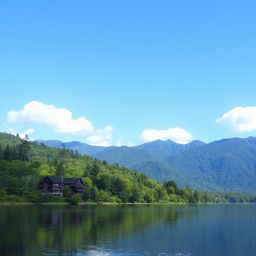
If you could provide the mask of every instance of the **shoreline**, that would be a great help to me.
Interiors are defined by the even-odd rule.
[[[57,203],[42,203],[22,202],[0,202],[0,206],[11,205],[15,206],[30,205],[36,205],[55,206],[53,205],[60,206],[123,206],[121,205],[134,206],[156,205],[177,206],[206,206],[227,205],[255,205],[255,203],[248,202],[238,203],[225,202],[221,202],[215,203],[217,202],[197,203],[193,203],[173,202],[165,202],[145,203],[121,203],[101,202],[82,202],[75,205],[74,204],[70,204],[66,202]]]

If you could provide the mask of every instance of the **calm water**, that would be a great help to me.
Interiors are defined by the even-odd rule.
[[[28,256],[47,255],[79,256],[92,255],[153,255],[186,256],[239,256],[256,255],[256,206],[250,205],[206,206],[181,207],[166,206],[47,206],[0,206],[0,256],[7,256],[12,255],[17,256],[24,255]]]

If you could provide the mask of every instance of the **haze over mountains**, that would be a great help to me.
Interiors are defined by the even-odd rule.
[[[82,154],[87,154],[101,160],[105,160],[108,162],[117,163],[123,166],[140,171],[162,182],[166,180],[173,180],[181,186],[189,186],[196,189],[214,191],[228,191],[256,193],[256,138],[250,137],[245,139],[239,138],[225,139],[207,144],[200,141],[193,141],[188,144],[178,144],[170,140],[164,141],[159,140],[147,143],[134,147],[126,147],[128,146],[117,147],[113,146],[109,147],[92,146],[81,142],[71,142],[63,143],[60,141],[51,141],[38,140],[38,142],[43,143],[48,146],[61,147],[65,144],[65,148],[76,150]]]

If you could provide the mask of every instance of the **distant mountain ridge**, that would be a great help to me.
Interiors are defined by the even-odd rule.
[[[195,140],[187,144],[179,144],[174,142],[170,140],[163,141],[161,140],[157,140],[155,141],[146,143],[135,147],[136,148],[138,149],[147,151],[160,156],[166,156],[177,153],[185,151],[192,148],[198,147],[205,144],[204,142],[197,140]]]
[[[63,142],[59,140],[46,140],[38,139],[40,140],[36,140],[36,142],[41,143],[49,147],[53,147],[62,148],[63,146],[67,149],[77,150],[80,154],[87,154],[91,156],[95,154],[100,152],[100,151],[104,150],[104,147],[97,146],[93,146],[88,144],[77,141],[65,142]]]
[[[98,147],[76,142],[65,143],[65,147],[71,149],[76,149],[81,153],[85,153],[98,159],[113,163],[117,163],[128,168],[140,171],[151,177],[160,181],[173,180],[183,187],[189,186],[195,189],[214,191],[226,191],[256,193],[256,138],[250,137],[248,138],[236,138],[224,139],[206,144],[200,141],[194,141],[188,144],[182,145],[169,140],[165,141],[158,140],[133,147],[128,147],[124,146],[120,147]],[[50,142],[51,145],[59,146],[59,143]]]
[[[198,182],[201,188],[206,188],[209,190],[216,190],[241,191],[253,193],[256,191],[256,138],[252,137],[244,139],[239,138],[225,139],[219,141],[215,141],[206,145],[176,155],[170,156],[165,159],[166,163],[187,178],[189,176],[191,180]]]
[[[153,154],[160,156],[166,156],[200,146],[205,144],[204,142],[197,140],[191,142],[187,144],[179,144],[174,142],[170,140],[162,141],[163,140],[158,140],[139,145],[134,147],[122,146],[111,146],[107,147],[97,146],[90,145],[79,141],[63,142],[59,140],[45,140],[39,139],[35,141],[47,145],[45,146],[62,148],[63,146],[67,149],[77,150],[80,154],[84,154],[93,155],[103,152],[111,151],[117,149],[123,150],[124,149],[136,149],[138,153],[139,149],[140,150]]]

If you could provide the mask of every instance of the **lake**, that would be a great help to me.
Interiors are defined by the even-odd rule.
[[[256,255],[256,205],[218,205],[198,206],[138,205],[130,206],[126,205],[102,206],[45,206],[41,205],[7,206],[1,205],[0,210],[0,256],[7,256],[35,256],[39,255],[50,256],[58,255],[69,256],[106,255],[110,256],[127,255],[196,256],[239,256]]]

